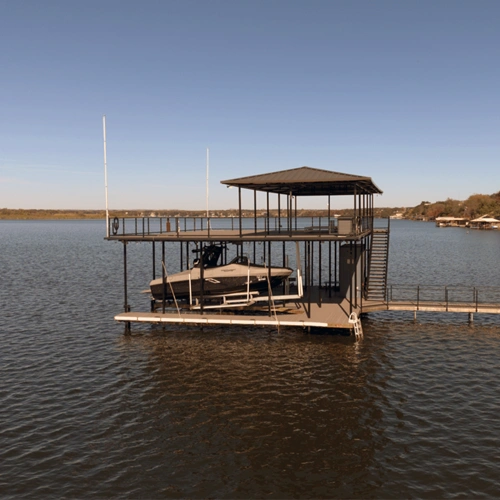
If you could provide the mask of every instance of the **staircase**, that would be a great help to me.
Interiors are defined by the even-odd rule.
[[[366,296],[366,300],[385,301],[385,296],[387,281],[388,260],[389,250],[389,227],[382,229],[374,229],[372,236],[368,275],[368,280]]]

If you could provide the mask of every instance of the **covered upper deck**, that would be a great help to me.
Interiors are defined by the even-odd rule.
[[[185,220],[162,218],[155,220],[147,218],[124,219],[112,218],[108,221],[109,239],[128,240],[178,240],[202,241],[207,240],[247,241],[266,240],[308,240],[321,239],[334,240],[338,239],[355,240],[365,237],[373,228],[373,195],[383,193],[368,177],[323,170],[305,166],[298,168],[220,181],[229,187],[238,187],[238,216],[232,219],[230,224],[209,217],[196,223],[188,224]],[[309,223],[300,218],[298,208],[298,197],[328,197],[328,210],[325,216],[314,219]],[[338,217],[330,212],[330,196],[352,196],[352,209],[349,217]],[[243,210],[241,189],[253,190],[254,194],[253,201],[253,217],[243,216],[248,209]],[[266,193],[266,207],[257,206],[257,191]],[[274,208],[271,209],[270,194],[275,196]]]

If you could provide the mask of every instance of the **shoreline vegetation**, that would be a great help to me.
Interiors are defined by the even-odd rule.
[[[27,209],[8,209],[4,208],[0,210],[0,220],[94,220],[105,219],[106,214],[105,210],[71,210]],[[180,210],[176,209],[160,210],[145,209],[143,210],[109,210],[110,217],[173,217],[206,217],[206,210]],[[299,217],[328,217],[328,211],[321,209],[298,209],[297,213]],[[234,217],[238,217],[238,209],[228,209],[226,210],[210,210],[210,218]],[[375,210],[375,217],[390,217],[396,210],[392,208],[380,208]],[[344,216],[352,215],[354,209],[332,210],[331,211],[331,217],[338,215]],[[243,209],[241,214],[245,217],[254,217],[253,209]],[[269,212],[271,217],[277,217],[279,212],[273,208]],[[267,211],[262,209],[257,211],[259,216],[265,216]],[[281,209],[281,216],[284,217],[284,211]]]
[[[500,191],[492,195],[474,194],[464,201],[455,200],[450,198],[444,201],[433,202],[423,201],[418,205],[410,208],[398,207],[392,207],[374,208],[374,214],[376,218],[384,218],[388,217],[415,220],[433,221],[438,217],[452,217],[470,219],[486,216],[500,218]],[[0,208],[0,220],[92,220],[105,219],[105,210],[35,209],[16,209]],[[110,210],[110,217],[206,217],[206,210],[153,209],[119,210]],[[296,214],[300,217],[328,217],[328,209],[298,209]],[[230,217],[238,217],[238,209],[214,210],[209,212],[211,218]],[[330,216],[349,216],[353,214],[353,208],[347,209],[331,209]],[[253,209],[249,208],[242,211],[243,217],[253,217]],[[275,209],[271,209],[269,213],[271,217],[277,217],[279,212]],[[267,210],[261,208],[257,211],[259,216],[266,216]],[[285,215],[282,209],[281,216]]]

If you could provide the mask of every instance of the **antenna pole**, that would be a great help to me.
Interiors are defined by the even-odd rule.
[[[105,192],[105,198],[106,220],[106,237],[109,237],[109,222],[108,199],[108,188],[107,167],[106,144],[106,117],[107,116],[103,115],[103,130],[104,152],[104,170]]]

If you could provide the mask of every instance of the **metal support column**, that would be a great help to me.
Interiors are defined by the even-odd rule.
[[[239,208],[239,233],[240,239],[242,236],[242,214],[241,195],[241,187],[238,187]]]
[[[280,204],[281,194],[278,194],[278,231],[280,234],[281,230],[281,209]]]
[[[124,270],[124,312],[128,312],[130,311],[130,307],[128,303],[128,298],[127,283],[128,279],[127,274],[127,242],[123,240]],[[126,322],[125,325],[126,332],[130,332],[130,326],[131,326],[130,322]]]
[[[200,311],[203,316],[204,310],[204,261],[203,254],[204,256],[203,247],[203,242],[200,248],[200,264],[199,262],[200,268]]]
[[[156,279],[156,275],[155,264],[156,260],[155,253],[155,241],[153,241],[152,244],[152,268],[153,280]],[[154,312],[155,301],[153,297],[151,300],[150,307],[151,312]]]
[[[257,230],[257,193],[255,189],[254,191],[254,231],[256,234]]]
[[[269,192],[267,192],[267,210],[266,214],[267,222],[266,221],[267,227],[267,234],[269,234],[270,230],[270,215],[269,198]]]
[[[166,270],[165,259],[165,243],[166,242],[162,241],[162,313],[165,313],[166,303],[166,275],[165,268]]]
[[[332,240],[328,241],[328,287],[329,297],[331,297],[332,287],[332,257],[331,253],[332,247]]]
[[[272,303],[271,305],[272,298],[271,277],[271,241],[268,241],[268,285],[269,289],[268,290],[268,313],[270,317],[272,314]],[[264,243],[264,248],[265,246],[265,241]]]

